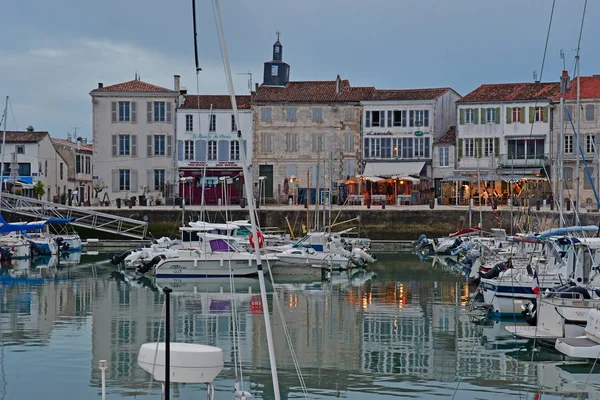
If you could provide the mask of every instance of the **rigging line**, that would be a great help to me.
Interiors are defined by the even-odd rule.
[[[541,81],[543,74],[547,52],[550,34],[552,23],[555,6],[556,0],[553,0],[553,2],[548,27],[545,44],[540,73],[540,81]]]
[[[19,130],[14,114],[10,100],[9,100],[8,104],[13,120],[13,121],[15,125],[15,128],[18,132]]]
[[[160,320],[159,325],[159,329],[158,333],[154,358],[153,363],[152,371],[147,394],[146,398],[150,397],[154,379],[154,374],[157,360],[160,337],[162,332],[163,318],[165,317],[166,307],[166,296],[163,302],[163,306]]]

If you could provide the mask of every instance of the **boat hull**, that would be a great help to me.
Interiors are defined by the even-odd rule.
[[[174,258],[164,260],[155,268],[155,276],[158,278],[226,278],[231,276],[238,277],[249,277],[258,275],[258,267],[255,259],[226,259],[208,258],[204,259],[196,258]]]

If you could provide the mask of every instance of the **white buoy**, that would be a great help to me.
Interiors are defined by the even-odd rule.
[[[211,383],[222,370],[224,366],[223,353],[222,349],[216,347],[197,344],[181,343],[170,343],[170,381],[180,383]],[[165,382],[165,343],[148,343],[141,345],[138,355],[138,365],[148,373],[153,374],[153,378],[160,382]],[[154,364],[155,356],[157,362]]]

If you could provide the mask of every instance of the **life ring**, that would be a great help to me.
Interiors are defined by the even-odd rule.
[[[257,231],[258,245],[259,248],[262,248],[264,244],[264,237],[261,231]],[[249,239],[250,245],[253,247],[251,248],[255,248],[254,238],[254,234],[251,234]]]

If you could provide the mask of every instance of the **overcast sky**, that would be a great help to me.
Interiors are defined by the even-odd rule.
[[[281,32],[284,60],[291,65],[291,80],[332,80],[339,74],[354,86],[375,86],[379,88],[411,88],[449,86],[464,95],[483,83],[532,81],[534,69],[539,75],[552,0],[367,0],[222,0],[221,5],[233,73],[252,72],[254,82],[262,82],[263,62],[271,59],[271,51],[277,29]],[[172,88],[174,74],[179,74],[190,93],[196,93],[191,7],[191,0],[114,0],[92,1],[70,0],[10,0],[2,8],[0,59],[0,96],[10,95],[8,129],[23,129],[32,124],[36,130],[48,130],[55,137],[64,137],[77,126],[80,135],[91,138],[91,100],[89,93],[100,81],[107,85],[133,79],[137,69],[143,81]],[[584,0],[557,0],[543,80],[557,80],[563,67],[559,52],[564,49],[568,71],[572,71]],[[211,0],[197,0],[201,93],[227,93]],[[600,74],[600,23],[600,1],[589,1],[581,48],[581,75]],[[235,75],[236,93],[248,93],[247,76]]]

